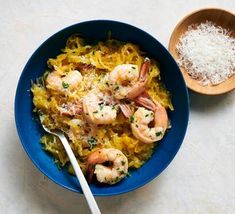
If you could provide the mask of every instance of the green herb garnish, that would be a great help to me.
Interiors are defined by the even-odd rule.
[[[130,122],[133,123],[134,121],[134,116],[132,114],[130,117]]]
[[[118,84],[114,89],[115,91],[120,90],[118,89],[120,88]]]
[[[94,148],[94,147],[97,143],[97,142],[96,138],[92,137],[88,139],[88,143],[90,147],[90,149]]]
[[[104,105],[102,104],[99,105],[100,110],[101,112],[104,107]]]
[[[158,136],[162,135],[162,132],[156,132],[156,136],[158,137]]]
[[[66,89],[69,87],[69,84],[63,81],[62,84],[63,88]]]
[[[44,79],[43,77],[40,77],[36,78],[36,83],[37,85],[45,88],[45,84]]]
[[[43,116],[43,113],[40,109],[34,108],[33,111],[34,112],[38,114],[38,116]]]
[[[116,184],[119,180],[119,177],[116,177],[114,181]]]

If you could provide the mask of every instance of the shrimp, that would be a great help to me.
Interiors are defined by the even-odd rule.
[[[133,113],[133,109],[131,109],[130,105],[127,104],[123,102],[120,102],[119,105],[121,111],[126,118],[130,118],[130,117]]]
[[[149,70],[150,66],[150,59],[146,58],[145,59],[141,67],[140,71],[138,71],[138,67],[137,65],[129,64],[122,64],[115,67],[110,73],[109,78],[112,91],[113,94],[116,99],[132,99],[136,97],[142,93],[145,89],[145,86],[147,82],[147,74]]]
[[[60,113],[60,115],[65,116],[75,116],[79,114],[82,114],[82,106],[81,102],[77,101],[74,102],[64,103],[59,107],[58,108],[58,109]]]
[[[127,158],[120,150],[112,148],[105,148],[97,150],[89,155],[87,162],[87,169],[88,181],[91,182],[94,173],[95,175],[96,173],[96,177],[99,182],[103,183],[114,184],[118,182],[124,178],[127,175],[128,171],[128,162]],[[101,165],[105,163],[111,163],[111,165],[107,166],[103,165]]]
[[[147,97],[142,96],[138,96],[135,101],[141,105],[145,107],[146,108],[140,107],[139,107],[137,111],[134,113],[131,126],[133,135],[138,139],[143,142],[146,143],[150,143],[158,141],[162,139],[168,126],[168,116],[166,111],[164,107],[158,102],[154,102]],[[153,121],[153,127],[151,127],[147,126]],[[149,109],[151,110],[146,110]]]
[[[117,111],[115,107],[115,105],[112,105],[106,101],[104,99],[108,97],[103,94],[104,93],[94,92],[90,92],[90,93],[86,95],[83,99],[83,111],[88,121],[95,124],[110,124],[115,121],[115,120],[117,116]],[[108,102],[112,102],[113,101],[108,101]]]
[[[168,117],[167,113],[165,109],[161,104],[157,102],[153,102],[148,96],[144,95],[145,96],[140,96],[135,99],[135,103],[136,102],[143,106],[144,107],[138,107],[137,111],[132,115],[132,113],[128,107],[126,106],[122,106],[121,109],[126,117],[129,117],[131,123],[131,127],[133,135],[139,140],[144,143],[152,143],[158,141],[162,139],[168,126]],[[150,123],[153,122],[153,127],[149,127]]]
[[[46,81],[47,85],[46,84],[47,88],[58,92],[64,92],[68,90],[70,91],[74,91],[82,80],[82,76],[80,72],[76,70],[72,71],[71,71],[65,76],[61,76],[58,71],[54,71],[50,73],[47,77]]]

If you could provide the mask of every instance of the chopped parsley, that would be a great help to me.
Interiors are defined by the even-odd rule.
[[[45,84],[44,79],[43,77],[40,77],[36,78],[36,83],[37,85],[45,88]]]
[[[97,111],[92,112],[96,114],[97,112],[98,114],[98,109]]]
[[[43,114],[43,113],[40,109],[34,108],[33,112],[37,113],[39,115],[37,116],[42,116]]]
[[[69,84],[63,81],[62,84],[63,88],[66,89],[69,87]]]
[[[125,174],[125,173],[122,169],[121,174]]]
[[[119,177],[116,177],[114,181],[116,184],[119,180]]]
[[[101,112],[104,107],[104,105],[102,104],[99,105],[100,110]]]
[[[125,162],[126,161],[121,161],[122,166],[124,166]]]
[[[120,90],[118,89],[120,88],[118,84],[114,89],[115,91]]]
[[[149,115],[150,114],[146,114],[145,117],[148,117]]]
[[[94,147],[97,143],[97,142],[96,138],[92,137],[88,139],[88,143],[90,147],[90,149],[94,148]]]
[[[133,123],[134,121],[134,116],[132,114],[130,117],[130,122]]]
[[[156,132],[156,136],[158,137],[158,136],[162,135],[162,132]]]
[[[135,69],[134,65],[133,67],[132,65],[132,69]]]

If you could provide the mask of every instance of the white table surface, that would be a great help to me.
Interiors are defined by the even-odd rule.
[[[13,104],[17,82],[24,66],[32,53],[46,38],[64,27],[81,21],[93,19],[110,19],[123,21],[144,29],[157,38],[167,47],[170,35],[177,22],[186,14],[193,10],[205,7],[215,6],[235,11],[235,0],[156,0],[132,0],[120,1],[113,0],[75,1],[49,0],[32,1],[0,0],[0,126],[0,164],[1,168],[0,181],[0,213],[33,213],[37,214],[46,213],[90,213],[83,196],[61,188],[46,178],[35,167],[26,155],[21,145],[15,128]],[[208,97],[190,92],[191,106],[191,111],[188,129],[184,142],[177,156],[167,169],[156,179],[138,190],[118,196],[110,197],[96,197],[97,201],[103,213],[148,213],[167,214],[175,213],[179,214],[210,213],[214,214],[221,213],[235,213],[235,91],[222,96]]]

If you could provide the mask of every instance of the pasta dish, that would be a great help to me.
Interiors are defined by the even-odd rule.
[[[79,164],[89,181],[96,177],[97,182],[114,184],[122,180],[128,173],[128,169],[136,169],[142,166],[151,156],[158,141],[163,138],[169,126],[169,121],[166,109],[173,110],[170,94],[161,81],[159,66],[157,62],[151,58],[136,45],[128,42],[118,41],[110,38],[105,41],[98,41],[88,40],[78,35],[72,35],[67,41],[65,47],[57,57],[48,59],[48,68],[43,75],[32,84],[31,90],[33,94],[34,112],[43,117],[43,124],[50,129],[57,129],[64,132],[76,157]],[[62,144],[57,137],[46,133],[41,139],[44,149],[53,155],[59,167],[66,167],[70,173],[74,173]]]

